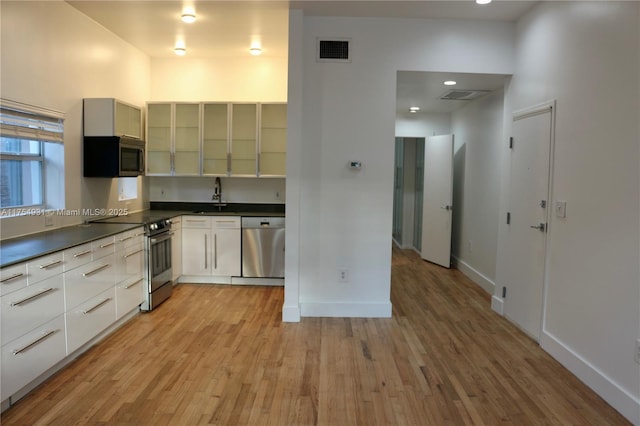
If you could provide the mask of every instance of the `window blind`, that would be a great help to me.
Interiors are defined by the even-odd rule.
[[[63,144],[63,126],[64,118],[63,114],[55,111],[23,104],[17,102],[4,99],[0,99],[0,135],[6,137],[57,143]]]

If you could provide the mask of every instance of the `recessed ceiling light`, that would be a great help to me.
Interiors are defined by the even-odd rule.
[[[488,4],[491,3],[492,0],[475,0],[477,4],[482,5]]]
[[[181,16],[181,20],[186,23],[193,23],[197,20],[196,19],[195,13],[187,12],[188,13],[183,13]]]
[[[186,55],[186,48],[184,47],[175,47],[174,50],[175,54],[179,56],[183,56]]]
[[[414,106],[409,108],[410,113],[415,113],[420,110],[420,107]]]
[[[252,47],[249,49],[251,54],[255,56],[260,55],[262,53],[262,49],[259,47]]]
[[[457,82],[452,80],[447,80],[449,81],[444,81],[444,83],[443,84],[448,86],[452,86],[457,84]]]

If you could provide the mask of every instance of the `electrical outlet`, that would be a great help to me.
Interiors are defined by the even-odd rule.
[[[280,192],[278,191],[276,191],[275,196],[276,200],[279,200],[280,198]]]
[[[339,282],[345,283],[349,281],[349,273],[348,269],[344,268],[338,270],[338,278]]]
[[[45,215],[45,227],[53,226],[53,214],[49,212],[46,212]]]
[[[637,339],[636,342],[634,355],[634,359],[636,363],[640,364],[640,339]]]
[[[471,252],[473,251],[473,247],[472,240],[468,240],[468,251]]]

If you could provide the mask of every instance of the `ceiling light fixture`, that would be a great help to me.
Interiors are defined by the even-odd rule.
[[[452,80],[447,80],[449,81],[444,81],[444,83],[443,84],[447,86],[452,86],[457,84],[457,82]]]
[[[252,55],[256,56],[261,54],[262,53],[262,49],[259,47],[251,47],[249,50],[251,54]]]
[[[178,46],[174,48],[175,55],[182,56],[186,55],[186,49],[187,48]]]
[[[193,23],[197,20],[196,19],[195,13],[190,12],[186,12],[181,15],[181,20],[186,23]]]
[[[417,113],[420,109],[420,107],[414,106],[415,107],[410,107],[409,109],[410,113]]]
[[[476,2],[476,4],[483,5],[485,5],[491,3],[492,0],[475,0]]]

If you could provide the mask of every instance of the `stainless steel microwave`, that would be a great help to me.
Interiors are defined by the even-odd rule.
[[[84,177],[134,177],[144,175],[145,165],[145,143],[143,140],[122,136],[108,136],[104,137],[86,136],[84,139],[83,153],[84,161]]]

